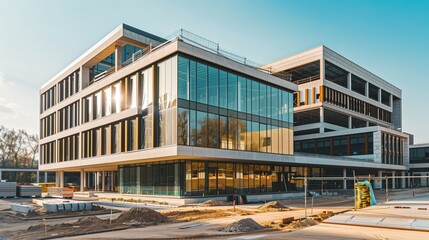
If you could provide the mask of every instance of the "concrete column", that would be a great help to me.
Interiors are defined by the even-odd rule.
[[[84,190],[87,186],[87,174],[89,173],[85,172],[84,171],[83,178],[83,184]]]
[[[80,191],[83,192],[84,190],[84,180],[85,182],[84,176],[85,174],[84,169],[81,169],[80,174]]]
[[[36,174],[38,175],[36,176],[36,183],[39,183],[40,182],[39,171],[37,169]],[[0,176],[0,179],[1,179],[1,176]],[[1,174],[0,174],[1,175]]]
[[[343,170],[343,178],[344,176],[343,183],[343,189],[346,190],[347,188],[347,180],[345,179],[347,176],[347,171],[345,167]]]
[[[122,66],[122,47],[120,46],[116,46],[115,49],[115,71],[118,71]]]
[[[322,81],[322,85],[325,79],[325,61],[322,55],[322,58],[320,60],[320,78]]]
[[[351,81],[352,83],[351,77],[351,73],[347,73],[347,86],[350,91],[351,89]]]
[[[378,179],[374,181],[374,188],[377,189],[382,189],[382,184],[383,180],[379,179]],[[382,177],[382,172],[383,171],[379,170],[377,176],[378,177]]]
[[[101,183],[102,181],[102,187],[101,188],[102,192],[105,192],[105,171],[102,171],[101,174],[101,179],[102,177]]]
[[[59,181],[60,179],[60,187],[63,188],[64,186],[64,171],[60,171],[59,176],[60,174],[59,179],[60,177]]]
[[[55,187],[59,187],[59,171],[56,171],[55,174]]]
[[[319,130],[320,133],[324,133],[324,129],[323,125],[324,119],[324,108],[322,107],[320,107],[320,123],[322,123],[322,125]]]
[[[412,187],[411,180],[410,176],[411,176],[410,172],[407,173],[408,177],[408,188],[411,188]]]
[[[44,182],[47,183],[48,181],[47,179],[48,175],[47,177],[48,173],[46,172],[44,172]]]
[[[401,179],[401,187],[402,189],[406,188],[406,184],[405,171],[402,171],[401,174],[402,178]]]
[[[392,174],[392,189],[396,189],[396,187],[395,184],[396,186],[395,181],[396,183],[395,178],[395,171],[393,171]]]
[[[348,125],[349,129],[352,129],[352,117],[350,116],[348,116]]]
[[[2,171],[0,169],[0,180],[2,180]]]
[[[94,180],[95,188],[94,186],[96,193],[98,190],[98,181],[99,183],[98,178],[98,172],[95,172],[94,175]]]
[[[366,82],[365,87],[365,96],[368,97],[369,97],[369,84],[370,83]]]

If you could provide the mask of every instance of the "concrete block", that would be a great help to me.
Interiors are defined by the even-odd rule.
[[[47,213],[48,212],[58,212],[57,205],[58,204],[53,204],[43,203],[43,206]]]
[[[85,210],[90,211],[88,210],[92,210],[92,202],[85,202]]]
[[[71,211],[79,211],[79,204],[77,203],[71,203]]]
[[[62,204],[64,205],[64,210],[67,211],[71,211],[72,209],[72,204],[70,203],[66,203]]]
[[[79,204],[78,202],[79,211],[81,211],[85,210],[85,203],[84,202],[80,202]]]

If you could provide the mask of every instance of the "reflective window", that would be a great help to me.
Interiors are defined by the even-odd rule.
[[[227,101],[228,103],[227,94],[227,73],[224,71],[219,70],[219,107],[226,108],[227,108]]]
[[[229,73],[228,74],[228,87],[227,92],[228,90],[228,97],[227,95],[228,101],[228,109],[233,110],[237,110],[237,104],[238,106],[237,99],[237,75],[236,75]]]
[[[213,67],[209,67],[208,70],[208,104],[214,106],[218,106],[218,85],[219,87],[218,78],[218,69],[217,69]]]
[[[179,56],[178,59],[178,94],[179,98],[187,100],[189,100],[189,60],[185,58]]]
[[[207,66],[203,64],[199,63],[197,63],[197,102],[206,104],[207,102]]]

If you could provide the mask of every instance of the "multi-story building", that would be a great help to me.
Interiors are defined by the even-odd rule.
[[[64,172],[81,172],[81,188],[135,194],[185,196],[200,196],[245,193],[255,194],[284,192],[289,181],[288,174],[297,168],[293,163],[293,92],[298,90],[297,85],[240,62],[240,58],[221,50],[217,45],[182,30],[173,40],[167,40],[126,25],[121,25],[46,83],[40,89],[40,170],[56,171],[59,186],[64,186]]]
[[[416,144],[410,146],[410,163],[409,167],[411,176],[415,176],[417,177],[411,180],[411,186],[416,187],[429,187],[429,144],[427,143],[425,144]],[[418,176],[423,177],[418,179]]]
[[[231,194],[271,194],[303,189],[303,181],[293,178],[297,176],[338,176],[367,175],[375,176],[404,175],[408,168],[408,136],[401,131],[401,90],[324,46],[318,47],[261,67],[251,63],[246,59],[222,50],[217,44],[182,30],[168,40],[126,25],[121,25],[44,85],[40,91],[40,136],[41,170],[57,172],[58,185],[64,185],[64,172],[80,172],[81,189],[150,195],[191,196],[209,196]],[[327,183],[328,188],[351,188],[352,181],[341,180]],[[392,187],[405,185],[405,181],[395,181]],[[376,187],[381,187],[381,182],[375,182]],[[310,187],[321,187],[314,183]]]
[[[331,167],[324,170],[331,175],[351,175],[351,171],[355,170],[361,175],[372,175],[379,176],[400,174],[405,176],[409,161],[408,144],[408,134],[402,133],[401,90],[393,85],[328,48],[323,45],[315,48],[263,66],[263,68],[274,75],[298,85],[298,90],[294,95],[294,135],[295,157],[296,161],[302,159],[312,164],[325,163]],[[405,185],[405,181],[401,181],[401,186]],[[400,185],[398,181],[393,187]],[[381,186],[379,181],[376,187]],[[333,162],[334,158],[339,161]]]

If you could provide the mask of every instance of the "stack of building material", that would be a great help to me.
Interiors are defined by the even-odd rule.
[[[41,197],[41,193],[42,191],[41,187],[37,186],[17,186],[17,195],[20,197]]]
[[[17,183],[15,182],[0,182],[0,197],[16,197],[16,193],[17,191],[16,187]]]
[[[73,196],[73,190],[69,188],[52,187],[48,187],[48,195],[52,197],[70,198],[74,197]]]

